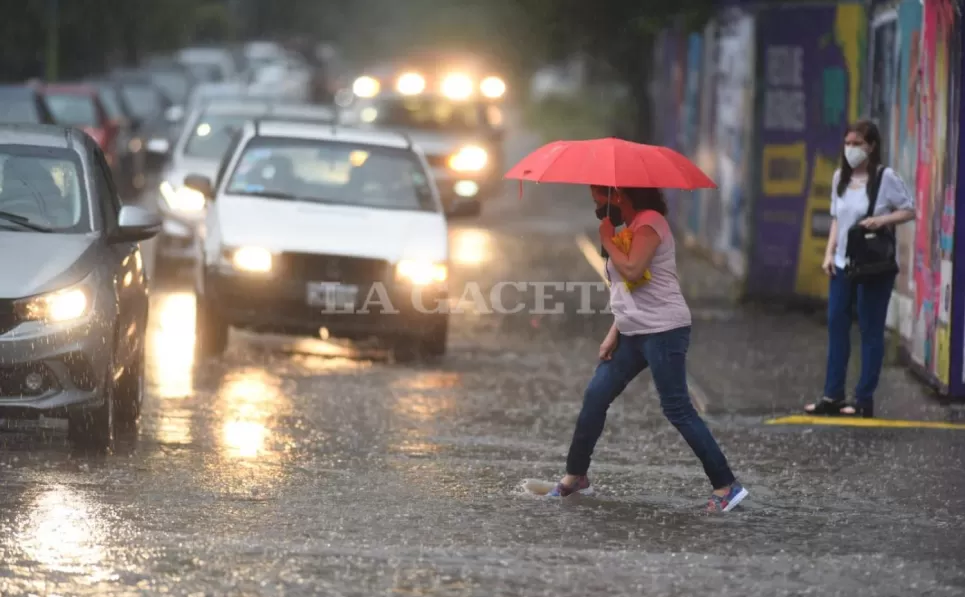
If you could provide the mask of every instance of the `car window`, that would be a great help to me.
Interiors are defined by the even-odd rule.
[[[118,119],[123,117],[123,112],[116,93],[110,89],[101,89],[99,92],[99,97],[109,118],[114,119]]]
[[[90,97],[82,95],[72,94],[46,93],[47,105],[51,111],[56,122],[62,125],[80,127],[95,127],[99,124],[94,103]]]
[[[5,123],[40,123],[40,117],[33,99],[26,96],[22,98],[0,98],[0,122]]]
[[[487,125],[481,106],[473,102],[459,102],[442,98],[420,97],[386,99],[368,108],[361,108],[360,117],[363,121],[375,123],[384,126],[427,130],[450,131],[470,131]]]
[[[259,138],[248,143],[232,174],[227,189],[228,193],[323,203],[354,205],[362,207],[427,211],[437,210],[433,197],[431,183],[414,152],[399,149],[357,145],[342,142],[273,138]]]
[[[242,138],[240,131],[231,137],[232,138],[227,149],[224,154],[214,181],[214,189],[220,189],[228,166],[231,160],[236,153]]]
[[[71,151],[23,146],[0,146],[0,211],[26,218],[29,222],[48,227],[60,232],[90,232],[89,207],[84,189],[83,172],[78,156]],[[0,226],[7,227],[1,220]]]
[[[131,109],[134,115],[140,119],[147,119],[159,114],[164,110],[158,93],[152,87],[140,85],[126,85],[122,87],[122,92],[125,102]]]
[[[187,140],[184,151],[185,156],[214,160],[220,160],[225,154],[236,132],[240,130],[244,124],[252,116],[232,114],[212,114],[208,113],[201,116],[194,125]]]

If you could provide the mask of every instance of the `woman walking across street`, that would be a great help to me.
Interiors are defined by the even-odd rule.
[[[693,406],[687,385],[686,360],[691,328],[691,312],[680,290],[675,261],[675,243],[666,219],[667,207],[660,190],[650,188],[631,188],[619,189],[593,186],[591,191],[601,223],[600,234],[603,247],[609,255],[606,266],[610,287],[610,301],[614,321],[599,350],[599,363],[585,393],[566,461],[566,474],[548,495],[563,497],[574,493],[589,494],[592,490],[587,474],[593,450],[603,430],[609,406],[638,374],[649,365],[665,416],[679,431],[701,462],[713,488],[708,510],[729,512],[749,494],[736,480],[721,449]],[[615,235],[615,224],[627,226],[619,235]]]
[[[868,231],[893,231],[894,226],[915,219],[914,202],[900,177],[893,170],[882,166],[880,134],[876,125],[865,119],[848,126],[839,169],[832,176],[831,212],[832,222],[823,267],[830,278],[828,305],[828,357],[823,398],[816,403],[805,405],[806,413],[822,415],[857,415],[873,418],[873,401],[884,359],[884,339],[887,311],[897,272],[897,266],[883,273],[853,279],[847,275],[849,232],[855,224]],[[845,396],[846,376],[851,347],[852,306],[856,300],[861,341],[861,372],[854,394],[854,404],[847,403]],[[875,201],[872,210],[870,200],[873,194]]]

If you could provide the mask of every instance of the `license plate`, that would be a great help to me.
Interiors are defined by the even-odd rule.
[[[333,282],[308,282],[306,301],[309,306],[316,307],[329,311],[339,311],[354,308],[358,294],[358,285],[349,285]]]

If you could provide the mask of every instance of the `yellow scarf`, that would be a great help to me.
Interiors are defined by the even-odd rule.
[[[629,255],[632,239],[632,231],[628,228],[624,228],[612,238],[613,243],[625,254]],[[631,292],[636,288],[645,284],[651,280],[651,274],[648,268],[641,278],[635,281],[624,280],[625,287]]]

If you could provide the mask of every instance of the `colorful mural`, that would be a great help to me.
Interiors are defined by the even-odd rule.
[[[759,13],[758,44],[764,77],[761,83],[763,100],[757,115],[760,174],[757,197],[753,211],[754,243],[746,287],[750,294],[761,296],[801,296],[822,299],[827,298],[828,280],[821,268],[831,223],[830,210],[831,178],[840,158],[844,132],[848,122],[859,118],[867,20],[863,5],[854,1],[840,4],[807,5],[801,4],[769,9]]]
[[[951,0],[928,0],[924,5],[919,66],[920,82],[919,137],[915,183],[916,195],[916,218],[913,267],[914,299],[914,320],[910,351],[913,361],[942,386],[949,386],[950,317],[958,141],[958,95],[961,57],[956,22],[955,8]]]
[[[747,270],[746,252],[748,244],[749,214],[749,195],[753,158],[751,150],[753,140],[755,29],[755,18],[740,9],[735,8],[723,12],[718,19],[718,32],[716,43],[715,140],[714,151],[716,155],[715,181],[718,185],[720,210],[719,227],[713,241],[712,250],[724,257],[728,269],[739,278],[745,277]]]

